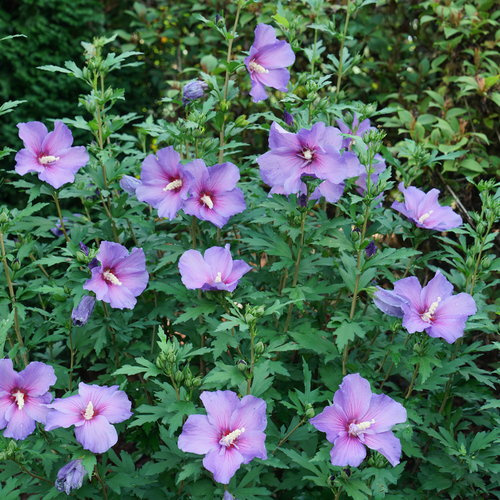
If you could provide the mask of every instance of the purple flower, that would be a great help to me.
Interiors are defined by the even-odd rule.
[[[393,202],[392,208],[401,213],[413,221],[418,228],[431,229],[439,231],[445,231],[460,226],[463,219],[448,206],[442,207],[438,201],[439,190],[433,189],[427,193],[415,187],[411,186],[405,188],[403,183],[399,183],[399,190],[404,194],[404,203],[397,202]]]
[[[97,299],[109,303],[113,308],[124,309],[122,308],[133,309],[137,301],[135,297],[139,296],[146,287],[149,279],[143,249],[133,248],[130,254],[126,248],[118,243],[103,241],[96,256],[101,265],[91,269],[92,277],[83,285],[83,289],[95,292]]]
[[[89,156],[84,146],[72,147],[73,137],[68,127],[61,120],[56,120],[54,129],[50,134],[43,123],[36,121],[18,124],[19,136],[23,141],[25,148],[20,150],[15,156],[16,164],[15,169],[18,174],[23,175],[29,172],[37,172],[39,179],[46,182],[56,189],[67,183],[73,182],[76,172],[89,162]]]
[[[355,154],[350,152],[340,154],[342,139],[339,130],[333,127],[328,127],[322,122],[316,123],[310,130],[302,129],[296,134],[286,131],[274,121],[271,126],[269,137],[269,151],[257,159],[263,181],[272,187],[271,193],[289,194],[305,192],[306,188],[302,180],[302,176],[313,176],[325,181],[312,196],[313,200],[323,194],[328,201],[333,200],[337,201],[344,188],[340,185],[346,178],[356,176],[362,173],[364,169]]]
[[[182,451],[204,455],[203,464],[206,469],[213,473],[215,481],[227,485],[242,463],[247,464],[256,457],[266,460],[267,456],[265,445],[265,435],[264,431],[267,425],[266,410],[266,402],[249,394],[240,400],[235,392],[229,391],[218,391],[212,392],[204,391],[200,397],[207,411],[207,415],[193,415],[189,416],[178,439],[178,446]]]
[[[125,392],[118,390],[118,386],[102,386],[79,383],[79,394],[63,398],[55,399],[51,404],[47,405],[51,410],[47,416],[45,430],[49,431],[60,427],[67,428],[74,425],[76,438],[83,448],[95,453],[104,453],[118,442],[118,435],[113,425],[128,419],[131,415],[131,403]]]
[[[83,252],[85,256],[88,256],[89,254],[89,249],[83,242],[79,242],[79,247],[82,252]]]
[[[272,26],[264,24],[259,24],[255,29],[255,37],[254,42],[250,49],[249,56],[245,58],[244,62],[250,75],[252,88],[250,93],[253,102],[258,102],[264,100],[268,97],[264,87],[268,86],[284,92],[288,90],[287,86],[290,79],[290,74],[286,67],[291,66],[295,61],[295,55],[289,43],[285,41],[281,41],[277,40],[275,31]]]
[[[360,124],[359,119],[359,115],[355,112],[350,128],[343,120],[337,120],[337,124],[340,130],[343,134],[347,134],[360,137],[362,138],[368,130],[377,130],[373,127],[371,127],[370,120],[368,119],[363,120]],[[342,144],[343,148],[349,149],[353,141],[353,139],[347,137],[343,137]]]
[[[136,193],[137,188],[142,185],[141,180],[140,180],[132,176],[126,175],[125,175],[120,179],[119,183],[121,188],[126,192],[131,195],[135,195]]]
[[[283,120],[288,126],[292,126],[294,123],[294,118],[292,114],[285,110],[283,114]]]
[[[84,477],[88,474],[81,460],[72,460],[58,471],[55,487],[58,491],[63,492],[69,495],[72,490],[79,489],[82,485]]]
[[[403,326],[411,333],[425,331],[430,337],[442,338],[450,344],[463,335],[466,322],[469,316],[473,315],[478,311],[473,297],[466,293],[453,294],[453,285],[438,271],[425,287],[422,287],[416,277],[405,278],[394,282],[394,292],[383,290],[376,292],[375,305],[386,314],[403,318]]]
[[[199,251],[193,250],[186,251],[181,257],[179,261],[179,269],[183,284],[189,289],[216,290],[223,290],[231,292],[236,288],[241,277],[253,268],[242,260],[233,260],[230,251],[230,245],[228,244],[224,247],[212,247],[206,250],[203,257]]]
[[[239,168],[230,162],[207,167],[202,160],[195,160],[185,166],[193,179],[193,183],[191,187],[191,197],[184,202],[184,212],[199,219],[209,221],[218,227],[224,226],[228,221],[230,217],[245,210],[246,206],[242,191],[236,185],[240,177]]]
[[[74,326],[81,326],[85,325],[88,321],[93,311],[95,304],[95,298],[92,296],[84,296],[81,300],[79,304],[72,311],[71,318]]]
[[[201,80],[192,80],[186,84],[183,88],[182,93],[183,94],[182,101],[184,105],[192,101],[203,97],[205,92],[208,88],[208,84]]]
[[[187,172],[187,166],[183,166],[180,162],[180,156],[172,146],[158,150],[156,155],[148,155],[142,163],[141,178],[141,185],[137,187],[136,192],[138,200],[146,202],[158,210],[158,216],[173,219],[181,208],[188,195],[188,191],[192,181],[191,175]]]
[[[373,298],[376,306],[383,312],[388,315],[403,318],[402,304],[406,301],[398,295],[393,291],[386,290],[379,287],[375,293]]]
[[[365,253],[367,257],[370,257],[376,254],[377,250],[377,246],[375,244],[373,240],[367,245],[367,246],[365,249]]]
[[[55,384],[56,380],[54,369],[50,366],[40,362],[31,362],[25,369],[18,373],[13,368],[12,361],[6,358],[0,360],[0,429],[5,429],[3,433],[4,437],[23,440],[35,430],[36,422],[45,423],[48,410],[44,404],[51,402],[52,398],[49,392],[49,387]]]
[[[396,424],[405,422],[407,417],[405,408],[391,398],[383,394],[372,394],[369,382],[358,374],[352,374],[344,377],[339,389],[334,395],[333,405],[327,407],[319,414],[310,420],[311,424],[319,430],[326,433],[327,440],[335,445],[330,452],[332,464],[336,466],[359,466],[366,456],[366,447],[379,452],[395,467],[400,461],[401,453],[401,444],[391,431],[392,427]]]
[[[55,227],[50,229],[50,231],[54,236],[59,237],[63,236],[64,233],[63,232],[61,229],[61,222],[58,220]],[[66,230],[67,233],[69,233],[69,231],[66,227],[68,222],[68,219],[64,217],[63,220]]]

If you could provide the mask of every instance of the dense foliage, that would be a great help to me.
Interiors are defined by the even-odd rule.
[[[319,0],[262,3],[240,0],[214,10],[214,2],[153,2],[101,7],[89,0],[63,2],[50,22],[43,3],[24,0],[1,14],[2,69],[2,198],[0,208],[0,425],[0,490],[4,499],[64,497],[63,489],[78,498],[333,498],[493,498],[498,496],[498,401],[495,396],[496,284],[495,227],[500,213],[495,146],[498,142],[499,73],[495,50],[498,24],[494,1],[407,2],[360,0],[336,4]],[[208,413],[222,455],[245,450],[245,432],[258,441],[265,426],[265,449],[239,468],[228,484],[212,471],[189,437],[191,417]],[[321,414],[345,409],[343,425],[358,447],[392,430],[403,451],[370,451],[360,465],[335,465],[340,443],[322,432]],[[360,374],[375,394],[387,394],[400,418],[379,432],[374,418],[352,420],[346,408],[348,374]],[[294,65],[250,57],[256,25],[273,25],[282,48],[294,51]],[[231,410],[238,415],[244,402],[261,400],[244,428],[218,422],[218,404],[207,405],[210,392],[233,391]],[[337,177],[299,174],[292,186],[296,156],[311,169],[318,150],[353,172]],[[297,156],[279,144],[320,126],[340,127],[337,150],[317,133]],[[249,93],[260,76],[287,68],[291,76],[287,93],[266,86],[268,98],[254,103]],[[412,291],[406,298],[397,287],[410,278],[415,291],[437,277],[452,284],[421,308]],[[63,121],[76,137],[70,153],[66,128],[57,120],[51,140],[36,143],[30,124],[18,128],[25,146],[15,139],[16,123],[40,120],[52,131],[52,119]],[[442,335],[428,328],[450,294],[461,294],[460,306],[445,314]],[[421,195],[409,185],[426,192],[438,187],[444,212],[434,201],[419,213],[410,201]],[[171,162],[178,171],[155,191],[155,162]],[[227,245],[241,272],[229,276],[227,254],[220,250],[217,259],[195,253]],[[212,185],[202,178],[200,160],[208,166],[230,162]],[[24,410],[37,425],[35,432],[10,423]],[[85,435],[81,430],[99,416],[107,430]],[[29,371],[36,368],[48,387],[37,392]],[[102,36],[71,35],[84,17],[87,29]],[[75,402],[75,428],[60,424],[72,410],[69,402]],[[63,159],[66,178],[46,173]],[[118,443],[108,446],[109,426],[117,428]],[[182,210],[172,217],[173,195]],[[172,195],[166,206],[154,200]]]

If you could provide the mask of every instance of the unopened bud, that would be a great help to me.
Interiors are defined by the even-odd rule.
[[[241,359],[241,360],[238,361],[237,364],[238,369],[243,372],[247,370],[248,365],[246,361]]]
[[[314,408],[310,405],[307,405],[306,411],[305,412],[305,416],[309,419],[314,417],[315,416],[315,412]]]
[[[265,346],[263,342],[260,341],[255,344],[255,348],[254,349],[256,354],[260,356],[261,355],[265,352]]]
[[[185,376],[184,378],[184,373],[181,371],[177,371],[174,376],[174,377],[175,382],[179,385],[183,383]]]
[[[20,269],[21,265],[21,264],[18,258],[14,259],[11,266],[13,271],[16,271]]]

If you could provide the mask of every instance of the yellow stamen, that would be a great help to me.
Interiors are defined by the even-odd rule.
[[[206,194],[200,198],[203,203],[210,209],[213,209],[214,204],[210,196]]]
[[[174,190],[178,188],[182,187],[183,183],[181,179],[175,179],[175,180],[166,185],[163,189],[163,191],[169,191]]]
[[[91,401],[90,400],[87,406],[83,415],[84,419],[89,420],[94,416],[94,409],[93,405]]]
[[[242,429],[237,429],[228,434],[220,439],[219,444],[220,444],[227,447],[232,446],[234,442],[241,434],[245,432],[245,428],[240,428]]]
[[[61,158],[59,157],[58,157],[50,155],[46,155],[39,158],[39,162],[43,164],[43,165],[57,161]]]
[[[269,70],[268,70],[261,65],[255,62],[256,61],[251,61],[249,64],[249,68],[253,71],[260,74],[264,74],[269,73]]]

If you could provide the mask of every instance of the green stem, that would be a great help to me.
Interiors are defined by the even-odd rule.
[[[71,243],[69,238],[65,227],[63,218],[60,206],[58,195],[56,190],[54,190],[52,194],[55,203],[58,216],[60,222],[61,232],[62,230],[64,236],[67,243]]]
[[[304,210],[301,215],[300,236],[299,242],[299,246],[295,263],[294,269],[294,273],[292,283],[292,287],[296,286],[298,282],[299,271],[304,242],[305,222],[307,214],[307,210]],[[288,331],[290,324],[293,307],[294,303],[290,303],[288,308],[286,321],[285,322],[284,330],[285,334]]]
[[[23,339],[21,333],[18,314],[17,309],[17,304],[13,284],[11,279],[9,267],[7,261],[6,252],[4,242],[3,234],[4,233],[0,232],[0,242],[1,256],[10,297],[14,314],[14,328],[18,344],[22,350],[21,354],[25,367],[28,363],[28,359],[27,354],[24,349],[24,344]]]
[[[351,11],[350,13],[350,0],[348,0],[346,7],[347,12],[343,31],[340,49],[339,58],[339,64],[338,73],[334,103],[337,103],[340,91],[342,77],[343,75],[343,51],[349,23]]]
[[[250,357],[251,355],[250,363],[250,367],[249,374],[247,380],[247,395],[251,394],[251,386],[253,377],[255,361],[255,351],[254,344],[256,333],[256,327],[254,323],[249,325],[250,339]]]
[[[51,481],[44,477],[34,473],[29,470],[23,465],[17,461],[12,459],[10,460],[12,461],[18,465],[22,471],[26,473],[32,477],[39,480],[52,484],[52,481]]]
[[[224,86],[223,91],[223,100],[224,104],[226,104],[228,93],[229,78],[230,74],[229,68],[229,64],[231,60],[232,48],[235,35],[243,2],[238,0],[238,5],[236,13],[235,20],[228,43],[228,48],[226,62],[226,69]],[[219,138],[219,163],[222,163],[224,157],[224,153],[225,135],[224,136],[225,131],[226,111],[224,111],[223,120],[221,127]]]
[[[413,390],[414,385],[418,374],[419,369],[419,365],[418,362],[415,366],[410,384],[404,398],[405,400],[409,398]]]
[[[105,483],[101,477],[98,471],[97,464],[94,470],[95,475],[99,483],[100,483],[103,495],[103,499],[106,500],[108,499],[107,488]]]
[[[273,454],[284,444],[297,429],[305,423],[306,419],[306,417],[302,417],[302,419],[284,436],[278,443],[276,447],[272,453]]]
[[[72,334],[72,326],[70,322],[69,329],[69,335],[70,357],[70,368],[69,377],[68,390],[71,391],[72,389],[73,370],[74,368],[74,350]]]
[[[359,285],[361,274],[361,258],[363,250],[361,247],[364,241],[366,233],[370,210],[370,204],[368,203],[366,204],[363,223],[360,240],[360,247],[357,253],[356,276],[353,294],[349,316],[349,320],[351,320],[351,322],[354,317],[359,291]],[[343,375],[347,375],[347,364],[349,349],[349,344],[347,343],[345,344],[342,360],[342,369]]]

